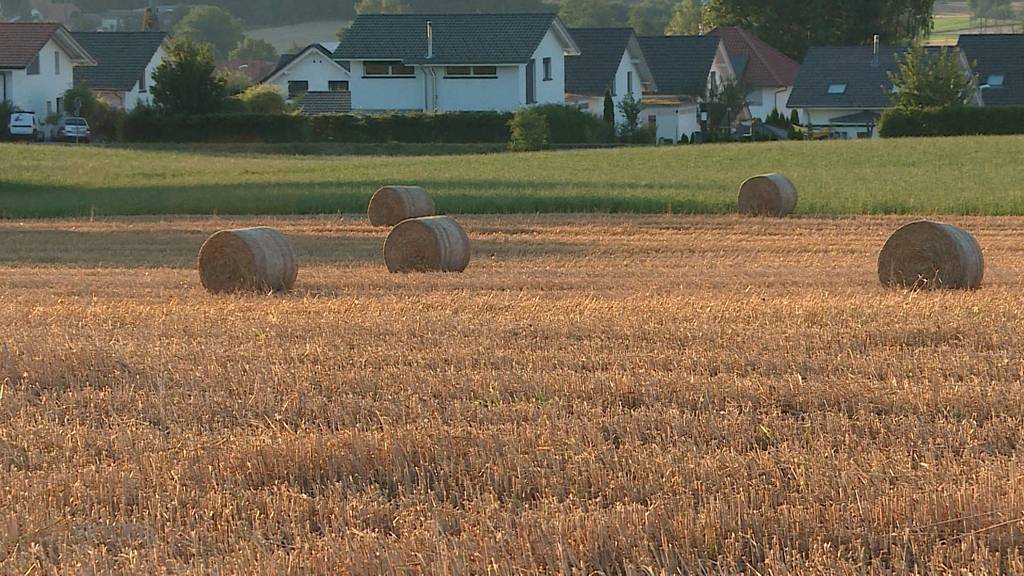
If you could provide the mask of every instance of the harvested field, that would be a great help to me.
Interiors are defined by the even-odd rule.
[[[736,217],[459,217],[474,243],[474,264],[463,274],[389,275],[380,256],[384,235],[361,218],[157,219],[0,222],[0,542],[0,573],[565,574],[717,573],[1024,572],[1024,343],[1022,218],[944,217],[973,232],[986,253],[986,285],[975,292],[910,293],[878,286],[876,256],[891,232],[913,218],[747,219]],[[194,256],[210,232],[256,225],[277,227],[293,241],[303,273],[291,294],[274,296],[210,296],[200,286]]]

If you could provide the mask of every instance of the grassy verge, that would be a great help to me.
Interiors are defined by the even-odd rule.
[[[787,173],[799,187],[801,214],[953,214],[1024,215],[1024,190],[1021,185],[1024,136],[836,142],[806,142],[663,147],[462,156],[352,156],[298,157],[258,154],[213,154],[189,151],[108,149],[87,147],[0,145],[0,217],[12,218],[96,215],[361,213],[373,191],[382,184],[416,183],[427,187],[435,196],[439,210],[456,213],[615,212],[652,213],[726,213],[733,209],[737,186],[750,175],[773,171]]]

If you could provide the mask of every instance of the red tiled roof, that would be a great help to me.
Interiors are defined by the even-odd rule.
[[[0,23],[0,68],[17,69],[26,68],[47,42],[57,31],[61,25],[57,23],[22,23]]]
[[[800,67],[798,63],[746,30],[739,27],[718,27],[709,33],[722,38],[729,55],[743,54],[750,58],[742,82],[748,86],[763,87],[793,86],[799,73]]]

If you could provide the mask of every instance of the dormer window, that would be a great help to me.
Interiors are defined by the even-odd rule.
[[[847,83],[832,83],[834,84],[829,84],[827,92],[830,95],[841,95],[846,93],[847,89]]]
[[[1001,74],[992,74],[988,76],[987,85],[994,88],[1003,87],[1005,83],[1005,75]]]

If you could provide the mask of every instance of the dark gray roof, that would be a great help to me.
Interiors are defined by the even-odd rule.
[[[750,57],[745,54],[735,54],[730,52],[729,54],[731,63],[733,67],[736,77],[741,79],[744,78],[745,73],[750,62]]]
[[[869,46],[853,46],[849,47],[813,47],[807,53],[788,102],[789,108],[845,108],[882,109],[890,106],[892,85],[887,73],[898,71],[898,62],[903,56],[906,48],[880,47],[877,66],[874,62],[873,48]],[[828,94],[828,87],[834,84],[846,84],[846,91],[842,94]]]
[[[260,82],[265,82],[274,76],[298,57],[303,55],[311,49],[319,51],[347,70],[350,70],[350,62],[341,62],[334,60],[334,56],[329,50],[319,43],[315,43],[309,45],[297,54],[283,54],[279,55],[276,65],[273,70],[264,77]]]
[[[1004,75],[1004,86],[981,89],[981,96],[985,106],[1024,106],[1024,34],[992,34],[990,35],[960,35],[959,46],[965,54],[968,61],[972,63],[980,85],[985,85],[990,75]]]
[[[558,20],[554,13],[523,14],[364,14],[357,17],[335,53],[337,59],[400,60],[409,64],[504,64],[525,63],[530,60],[546,33]],[[434,58],[427,60],[426,23],[432,22],[434,41]]]
[[[77,66],[74,70],[74,84],[85,83],[91,90],[131,91],[144,72],[157,50],[166,39],[167,34],[163,32],[74,32],[73,36],[93,57],[97,62],[97,66],[85,67]]]
[[[304,95],[299,106],[303,113],[307,115],[313,115],[335,113],[344,113],[352,111],[351,91],[337,91],[335,92],[309,92]]]
[[[832,118],[828,121],[832,124],[876,125],[878,124],[881,116],[879,113],[871,111],[859,111],[854,113]]]
[[[613,85],[618,67],[634,33],[631,28],[573,28],[568,30],[580,49],[581,55],[566,58],[566,92],[579,95],[602,95]]]
[[[657,94],[676,95],[703,96],[706,90],[707,80],[712,68],[721,39],[713,36],[666,36],[662,37],[640,37],[640,44],[658,87]]]

